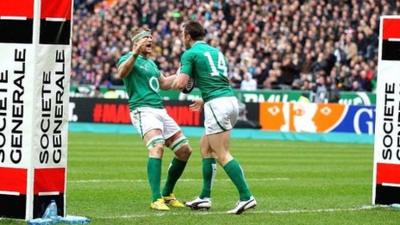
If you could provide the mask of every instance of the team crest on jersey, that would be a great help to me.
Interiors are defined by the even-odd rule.
[[[159,92],[160,88],[159,82],[157,78],[155,77],[151,77],[149,80],[149,85],[151,89],[155,92]]]

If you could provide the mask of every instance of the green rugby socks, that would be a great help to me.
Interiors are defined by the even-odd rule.
[[[240,199],[241,201],[245,201],[249,200],[252,195],[249,190],[247,183],[246,183],[242,168],[240,166],[239,162],[234,159],[230,161],[224,166],[223,167],[226,172],[235,185],[240,195]]]
[[[216,171],[216,160],[213,158],[204,158],[202,161],[202,166],[203,182],[203,186],[202,191],[199,197],[200,198],[210,198],[211,194],[211,190],[213,181],[215,177]]]
[[[160,188],[161,170],[161,159],[148,157],[147,169],[148,179],[151,188],[152,196],[152,200],[153,202],[160,198],[161,198]]]
[[[187,161],[183,161],[179,160],[176,158],[174,158],[171,162],[170,166],[169,166],[167,178],[165,186],[163,190],[163,196],[169,196],[172,192],[177,181],[179,179],[183,172],[187,163]]]

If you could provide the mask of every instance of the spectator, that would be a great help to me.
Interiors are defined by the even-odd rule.
[[[246,73],[244,76],[239,89],[249,91],[256,90],[257,88],[257,84],[256,80],[252,78],[250,73]]]
[[[314,88],[315,97],[314,98],[314,102],[319,103],[323,103],[328,97],[328,89],[325,83],[325,77],[321,75],[318,75],[316,82],[316,86]]]
[[[337,90],[372,90],[371,82],[376,78],[377,50],[380,15],[400,14],[399,1],[389,0],[376,1],[371,0],[327,1],[305,0],[265,1],[223,0],[212,1],[208,0],[202,1],[189,0],[179,1],[172,0],[158,1],[122,0],[92,0],[86,1],[78,0],[74,3],[75,8],[72,44],[72,68],[71,79],[73,84],[110,85],[122,85],[121,81],[114,78],[116,61],[122,54],[130,49],[128,32],[133,26],[145,25],[153,30],[155,50],[154,58],[164,74],[173,74],[179,66],[180,51],[184,49],[179,36],[181,22],[190,19],[203,23],[207,30],[207,40],[213,40],[212,44],[224,51],[229,64],[229,77],[235,88],[240,88],[245,75],[248,71],[256,79],[259,86],[263,88],[276,89],[293,87],[311,91],[316,85],[312,83],[320,79],[317,75],[322,69],[326,77],[335,69],[335,77],[329,78]],[[301,73],[307,78],[303,79]]]

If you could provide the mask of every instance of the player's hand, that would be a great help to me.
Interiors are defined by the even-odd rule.
[[[204,104],[204,101],[201,99],[194,99],[193,101],[192,99],[192,104],[190,105],[189,106],[192,111],[200,111],[202,108]]]
[[[132,53],[135,55],[137,55],[141,53],[147,41],[147,38],[143,38],[140,40],[135,44],[134,45],[132,49]]]

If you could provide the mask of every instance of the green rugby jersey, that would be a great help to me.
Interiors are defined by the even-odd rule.
[[[196,86],[200,89],[204,103],[215,98],[229,96],[234,96],[234,93],[229,83],[227,62],[223,54],[218,49],[213,47],[202,41],[198,41],[193,44],[191,48],[185,51],[181,58],[181,73],[185,73],[196,80]]]
[[[127,76],[123,78],[123,80],[129,99],[128,101],[130,110],[132,111],[139,107],[145,107],[162,108],[164,107],[162,99],[159,93],[160,86],[158,80],[160,76],[160,72],[157,67],[153,60],[147,58],[140,55],[136,58],[133,68]],[[131,52],[122,56],[119,60],[117,64],[119,66],[129,58],[132,54]]]

